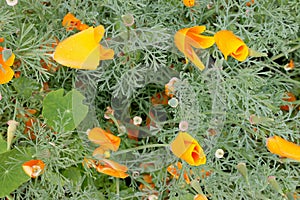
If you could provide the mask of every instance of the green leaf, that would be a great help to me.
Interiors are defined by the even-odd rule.
[[[0,154],[7,151],[7,144],[5,140],[4,141],[1,135],[0,136]]]
[[[22,164],[27,161],[32,159],[32,153],[30,148],[26,148],[28,149],[23,149],[22,152],[16,149],[0,154],[0,198],[4,197],[9,194],[15,190],[22,184],[27,181],[31,179],[23,170],[22,168]]]
[[[36,91],[38,91],[40,89],[40,85],[33,80],[25,77],[21,77],[14,80],[12,84],[16,91],[17,91],[18,95],[22,96],[23,98],[27,98],[31,97],[33,92]]]
[[[62,172],[62,175],[72,182],[73,182],[74,185],[77,185],[81,179],[81,176],[80,169],[79,169],[75,167],[70,167],[66,169]]]
[[[57,130],[61,130],[60,126],[65,131],[71,131],[75,129],[83,120],[86,116],[88,112],[88,107],[81,102],[84,100],[84,96],[78,91],[73,89],[73,90],[69,92],[64,96],[64,89],[59,89],[59,90],[51,92],[44,98],[42,116],[47,120],[47,124]]]

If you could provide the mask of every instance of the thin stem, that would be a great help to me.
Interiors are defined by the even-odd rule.
[[[145,145],[133,148],[127,149],[120,151],[119,151],[115,153],[114,154],[114,155],[118,155],[126,153],[133,151],[144,149],[148,148],[161,147],[166,147],[170,145],[168,144],[152,144],[148,145]]]
[[[282,57],[287,53],[282,53],[280,54],[276,55],[278,56],[274,56],[270,59],[273,61]],[[289,53],[290,53],[300,48],[300,44],[298,45],[297,45],[291,49],[286,52]]]
[[[119,198],[120,189],[119,184],[119,178],[116,178],[116,193],[118,200]]]

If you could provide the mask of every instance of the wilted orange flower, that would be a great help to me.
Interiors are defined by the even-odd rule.
[[[152,189],[155,188],[155,185],[152,180],[152,176],[149,174],[145,174],[144,176],[143,174],[143,179],[145,182],[149,184],[149,185]],[[144,184],[140,184],[139,189],[142,190],[146,188],[147,188]]]
[[[200,48],[203,49],[211,47],[214,43],[214,37],[206,36],[200,34],[202,33],[206,30],[206,26],[193,26],[195,27],[181,29],[175,34],[174,39],[176,47],[183,53],[185,57],[195,64],[202,71],[205,67],[195,52],[192,47],[196,48]]]
[[[285,94],[289,97],[281,99],[288,102],[292,102],[296,101],[296,98],[294,94],[290,92],[288,92]],[[292,105],[284,105],[280,106],[281,111],[282,110],[289,111],[290,107],[294,106]]]
[[[286,71],[293,70],[295,66],[294,61],[291,59],[288,64],[285,65],[284,68]]]
[[[173,97],[175,93],[174,83],[175,84],[178,80],[179,82],[179,79],[175,77],[173,77],[173,79],[172,77],[166,85],[165,83],[165,94],[170,97]]]
[[[14,71],[12,70],[10,66],[12,66],[14,62],[15,56],[11,51],[0,46],[0,84],[4,84],[8,83],[12,79],[14,75]],[[7,54],[7,53],[11,55],[7,58],[6,59],[4,54]],[[5,39],[1,38],[0,42],[3,42],[4,40]]]
[[[233,32],[226,30],[221,30],[214,35],[214,37],[216,44],[221,52],[222,52],[226,60],[228,56],[232,56],[234,58],[239,61],[243,61],[248,57],[249,53],[249,49],[245,43],[238,37],[233,34]]]
[[[178,179],[180,174],[180,170],[182,169],[182,164],[181,162],[177,162],[177,167],[176,167],[173,165],[168,166],[167,169],[167,170],[174,178]],[[183,176],[187,184],[190,184],[190,180],[186,171],[184,171]]]
[[[24,163],[23,163],[22,167],[25,173],[31,177],[31,178],[35,178],[41,174],[42,174],[44,170],[45,164],[42,160],[32,160],[28,161]]]
[[[96,167],[96,170],[101,173],[102,173],[115,177],[121,178],[125,178],[129,176],[126,172],[127,172],[128,168],[125,166],[113,161],[107,159],[104,159],[100,160]]]
[[[183,4],[188,7],[193,7],[195,3],[195,0],[183,0]]]
[[[206,157],[202,148],[196,140],[186,132],[179,132],[179,133],[171,144],[171,149],[174,154],[175,155],[180,158],[184,160],[189,164],[193,166],[198,166],[206,163]]]
[[[155,94],[151,97],[151,101],[152,105],[168,105],[168,96],[164,93],[166,92],[159,92]]]
[[[82,24],[80,20],[76,18],[73,14],[69,13],[65,15],[63,19],[62,24],[62,25],[67,28],[65,29],[68,31],[75,29],[75,28],[79,30],[84,30],[88,28],[89,28],[89,26],[85,24]]]
[[[294,143],[288,141],[278,136],[272,136],[274,137],[269,137],[266,144],[268,149],[271,153],[276,154],[282,157],[288,158],[300,161],[300,146]]]
[[[197,194],[194,198],[194,200],[208,200],[206,196],[203,194]]]
[[[55,50],[53,57],[54,57],[54,60],[61,64],[72,68],[81,69],[95,70],[99,64],[99,60],[104,60],[113,59],[114,53],[113,49],[107,49],[99,44],[103,36],[105,31],[103,26],[101,24],[95,28],[91,27],[87,29],[73,35],[59,43]]]
[[[88,132],[88,137],[91,142],[92,140],[92,142],[100,145],[101,149],[106,150],[108,150],[117,151],[119,147],[121,141],[120,137],[114,135],[106,131],[101,128],[96,127],[94,128]]]

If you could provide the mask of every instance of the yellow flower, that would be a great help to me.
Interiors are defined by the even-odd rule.
[[[266,144],[268,149],[271,153],[279,155],[279,156],[288,158],[300,161],[300,146],[294,143],[288,141],[278,136],[272,136],[274,137],[269,137]]]
[[[55,50],[54,55],[54,60],[63,65],[73,68],[82,69],[95,70],[99,64],[99,61],[102,60],[112,59],[114,55],[114,51],[111,49],[107,49],[99,44],[103,36],[105,31],[103,26],[101,24],[95,28],[91,27],[71,36],[63,41],[59,43]]]
[[[223,30],[218,32],[214,35],[214,37],[216,44],[220,50],[223,54],[226,60],[228,56],[232,56],[234,58],[239,61],[243,61],[248,57],[249,53],[249,49],[245,43],[238,37],[233,34],[233,32],[227,30]]]
[[[202,148],[196,140],[186,132],[179,132],[179,133],[171,144],[171,149],[174,154],[175,155],[180,158],[184,160],[189,164],[193,166],[198,166],[206,163],[206,157]]]
[[[195,3],[195,0],[183,0],[183,4],[188,7],[193,7]]]
[[[211,47],[214,43],[214,37],[206,36],[200,34],[205,31],[206,27],[204,26],[193,26],[195,27],[181,29],[175,34],[174,39],[175,44],[178,49],[183,53],[185,57],[195,64],[202,71],[205,67],[195,52],[192,47],[196,48],[200,48],[203,49]]]

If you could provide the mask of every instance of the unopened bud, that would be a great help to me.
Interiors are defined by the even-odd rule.
[[[134,18],[132,14],[125,14],[127,15],[122,15],[121,17],[125,26],[129,26],[128,27],[133,25],[134,23]]]
[[[268,182],[271,186],[273,189],[273,190],[277,192],[283,196],[284,196],[284,194],[282,190],[282,189],[279,184],[276,180],[276,177],[274,176],[269,176],[268,178]]]
[[[248,184],[248,175],[247,168],[245,163],[240,163],[237,165],[237,169],[241,175],[245,178],[245,179]]]

